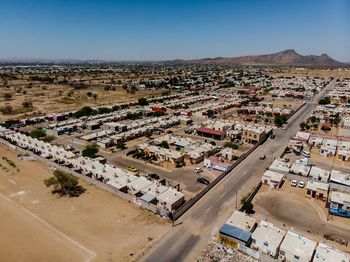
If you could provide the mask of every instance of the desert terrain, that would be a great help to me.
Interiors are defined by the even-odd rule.
[[[51,261],[134,261],[168,231],[171,226],[168,221],[157,216],[107,192],[81,181],[80,184],[88,190],[77,198],[58,197],[52,194],[49,189],[43,184],[43,180],[52,174],[52,170],[41,162],[30,160],[17,160],[18,153],[0,144],[0,221],[4,230],[0,237],[0,243],[2,247],[2,260],[7,261],[22,261],[26,260]],[[9,164],[12,160],[14,165]]]

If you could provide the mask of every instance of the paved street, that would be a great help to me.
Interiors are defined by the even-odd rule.
[[[284,130],[280,129],[275,131],[276,139],[270,139],[258,148],[241,163],[228,175],[203,197],[186,213],[175,223],[175,227],[155,245],[148,255],[144,257],[144,261],[156,262],[161,261],[194,261],[200,252],[206,245],[208,240],[216,234],[219,228],[228,218],[236,207],[236,203],[239,203],[242,195],[250,191],[253,186],[257,184],[260,179],[261,175],[270,164],[274,157],[278,157],[283,151],[286,145],[289,140],[299,128],[299,123],[303,121],[317,104],[318,100],[323,97],[326,91],[334,86],[335,79],[330,84],[315,97],[313,101],[309,102],[288,121],[288,129]],[[259,157],[264,152],[267,156],[267,160],[259,160]]]

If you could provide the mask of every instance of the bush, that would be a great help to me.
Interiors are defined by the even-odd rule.
[[[326,105],[331,103],[330,97],[326,97],[322,99],[319,101],[320,106],[321,105]]]
[[[76,118],[78,118],[84,116],[90,116],[95,114],[96,112],[95,110],[90,107],[86,106],[82,108],[77,111],[72,115]]]
[[[3,96],[3,98],[7,101],[12,99],[12,94],[10,93],[4,93]]]
[[[228,147],[233,149],[236,150],[239,148],[239,145],[236,144],[231,142],[227,142],[226,144],[225,142],[225,147]]]
[[[83,148],[82,155],[82,156],[86,157],[95,158],[98,152],[98,146],[95,144],[91,144],[93,145],[87,145],[84,150]]]
[[[140,106],[144,106],[149,105],[148,100],[146,98],[142,97],[143,98],[139,98],[138,101],[138,102]]]

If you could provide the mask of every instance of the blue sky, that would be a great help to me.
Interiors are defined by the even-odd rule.
[[[302,54],[319,54],[326,53],[338,60],[350,62],[350,0],[248,0],[242,1],[210,0],[172,0],[137,0],[112,1],[74,0],[0,0],[0,58],[58,58],[128,60],[182,59],[271,53],[287,49],[293,49]]]

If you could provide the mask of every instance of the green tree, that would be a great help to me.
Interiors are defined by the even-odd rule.
[[[142,97],[138,99],[138,102],[140,106],[144,106],[149,105],[149,103],[147,99],[143,97]]]
[[[90,107],[86,106],[84,107],[83,107],[74,113],[73,116],[77,118],[84,116],[88,116],[93,115],[97,112],[96,111]]]
[[[299,126],[301,130],[305,130],[307,124],[305,122],[301,122],[299,125]]]
[[[78,180],[77,178],[70,174],[60,170],[55,170],[52,177],[49,178],[44,180],[44,184],[48,187],[53,186],[52,194],[59,194],[60,196],[64,196],[68,195],[70,197],[76,197],[85,192],[85,189],[79,185]]]
[[[233,149],[236,150],[239,148],[239,145],[236,144],[231,142],[227,142],[226,144],[225,142],[225,147],[228,147]]]
[[[169,149],[169,145],[167,141],[162,141],[159,145],[160,147]]]
[[[126,147],[125,146],[125,142],[121,141],[120,141],[116,144],[116,148],[119,149],[125,149]]]
[[[90,144],[92,145],[88,145],[83,149],[82,154],[85,157],[95,158],[98,152],[98,146],[95,144]]]

